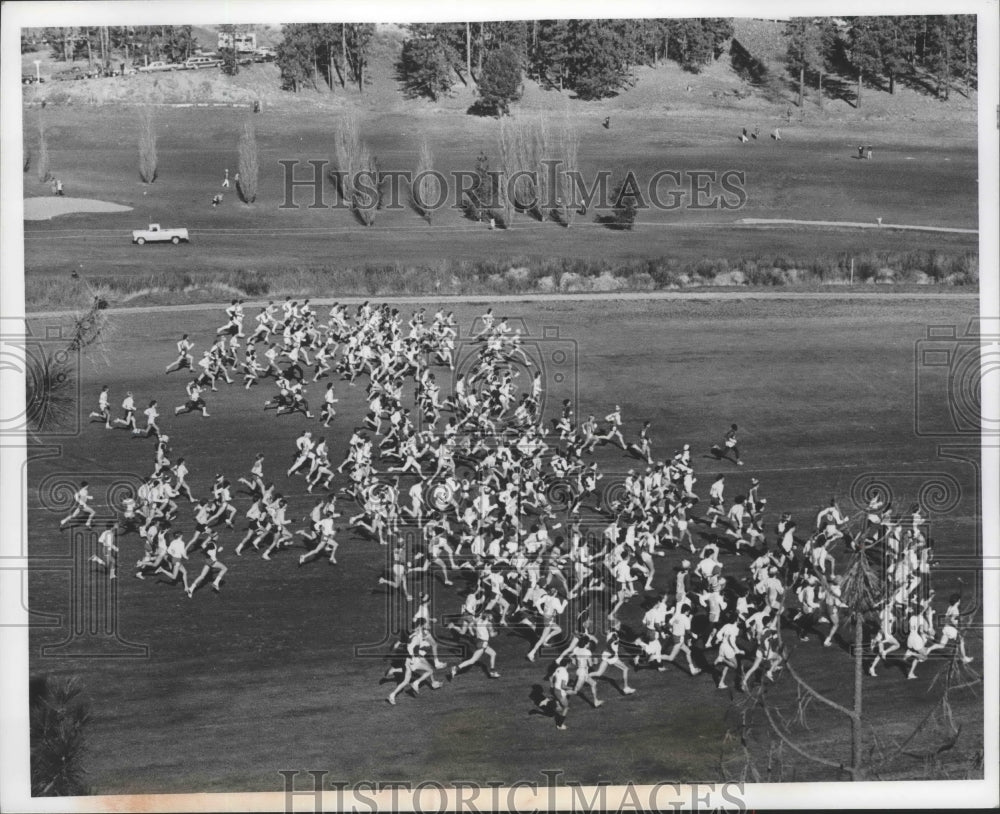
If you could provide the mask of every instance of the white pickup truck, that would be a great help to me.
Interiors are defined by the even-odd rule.
[[[161,228],[159,224],[149,224],[148,229],[134,230],[132,233],[132,243],[142,246],[147,242],[169,242],[176,244],[189,241],[188,231],[184,228],[177,228],[167,229]]]

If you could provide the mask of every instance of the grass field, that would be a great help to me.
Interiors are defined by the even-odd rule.
[[[673,117],[648,110],[616,114],[610,131],[591,115],[575,112],[572,120],[580,135],[580,168],[589,182],[597,171],[634,171],[644,186],[657,170],[744,172],[747,200],[742,210],[692,209],[690,188],[677,211],[642,210],[634,232],[613,231],[597,222],[593,211],[567,228],[518,215],[511,230],[491,232],[450,209],[439,212],[430,226],[407,206],[404,182],[401,210],[378,212],[374,225],[365,229],[348,210],[311,209],[311,190],[297,190],[298,209],[281,209],[286,194],[280,160],[300,161],[296,177],[302,177],[310,159],[333,161],[333,134],[338,118],[336,111],[274,110],[255,117],[261,151],[260,197],[252,208],[239,203],[231,189],[220,208],[210,206],[226,168],[236,166],[236,140],[245,112],[231,109],[164,108],[157,111],[159,179],[146,187],[137,176],[135,110],[126,107],[68,108],[25,111],[27,139],[35,138],[35,117],[45,114],[52,172],[63,180],[67,194],[127,205],[131,213],[66,215],[26,225],[25,264],[28,276],[61,276],[71,271],[94,275],[127,276],[136,272],[194,273],[243,270],[271,273],[299,269],[327,271],[333,284],[344,270],[373,263],[398,263],[404,267],[492,258],[499,263],[538,262],[553,258],[584,258],[618,264],[639,258],[661,258],[666,262],[696,262],[704,258],[786,258],[803,264],[869,252],[935,250],[956,255],[977,250],[976,236],[828,228],[702,228],[703,223],[730,224],[744,217],[873,222],[977,228],[977,159],[974,131],[928,123],[917,132],[883,123],[812,122],[785,126],[780,144],[765,137],[743,146],[736,139],[740,126],[753,126],[758,114]],[[440,172],[472,171],[479,151],[484,149],[497,169],[496,122],[447,111],[368,114],[361,128],[383,170],[414,171],[421,138],[427,137]],[[152,222],[189,228],[192,244],[180,247],[132,246],[129,231]],[[50,194],[30,169],[23,182],[26,197]],[[856,143],[874,143],[875,161],[856,160]],[[328,178],[323,196],[327,205],[336,200]],[[776,124],[764,118],[763,133]],[[668,201],[667,182],[658,193]]]
[[[96,793],[282,790],[280,769],[327,769],[335,779],[536,780],[541,768],[565,771],[565,781],[719,780],[730,693],[716,690],[710,674],[642,671],[633,679],[640,692],[627,698],[605,681],[600,711],[574,698],[566,732],[555,731],[549,718],[531,715],[533,687],[544,684],[544,665],[523,660],[529,645],[520,633],[500,634],[497,682],[473,670],[437,692],[401,697],[395,709],[384,702],[390,685],[379,686],[387,631],[399,610],[385,593],[372,593],[387,558],[377,543],[344,532],[336,568],[319,561],[297,569],[295,552],[279,553],[272,562],[232,555],[235,533],[223,530],[224,560],[231,568],[220,595],[202,589],[190,601],[177,586],[138,581],[124,568],[114,603],[119,640],[149,646],[146,658],[71,658],[67,647],[42,656],[41,647],[59,644],[79,622],[76,645],[86,652],[122,653],[113,636],[86,636],[103,577],[84,579],[85,593],[72,593],[72,563],[82,564],[90,542],[59,532],[58,482],[89,477],[100,505],[110,485],[151,472],[153,443],[89,424],[28,466],[29,553],[39,564],[29,578],[31,612],[58,615],[59,625],[31,631],[31,672],[80,675],[93,709],[86,777]],[[940,599],[965,582],[965,596],[977,598],[978,472],[972,463],[937,456],[938,439],[915,435],[915,404],[923,426],[948,422],[948,399],[915,366],[915,347],[929,325],[956,324],[960,333],[979,308],[971,296],[882,302],[821,295],[808,301],[735,300],[539,302],[504,306],[535,338],[556,327],[538,347],[547,364],[549,417],[562,397],[576,398],[580,415],[622,405],[629,438],[649,419],[657,458],[689,441],[702,494],[718,470],[727,474],[727,495],[738,494],[757,475],[772,512],[790,510],[805,528],[832,494],[853,511],[866,482],[889,483],[900,506],[921,497],[928,506],[939,565],[933,580]],[[195,493],[204,492],[217,471],[236,481],[259,451],[298,519],[313,505],[300,480],[283,475],[293,440],[308,422],[260,410],[271,389],[226,387],[208,395],[211,417],[169,415],[183,396],[182,376],[161,374],[182,331],[204,346],[223,319],[217,310],[112,315],[109,361],[84,360],[81,369],[82,416],[94,407],[101,384],[110,383],[114,406],[130,388],[140,404],[157,397],[174,453],[188,458]],[[934,705],[933,664],[924,665],[916,682],[890,663],[877,680],[866,679],[866,706],[877,729],[899,735]],[[794,651],[795,665],[816,688],[846,703],[852,669],[845,642],[825,651],[814,638]],[[947,759],[960,773],[982,743],[983,701],[972,693],[952,700],[963,735]],[[363,387],[338,386],[340,416],[327,433],[336,458],[363,412]],[[746,466],[725,468],[703,454],[733,420],[740,424]],[[816,711],[803,738],[831,753],[847,748],[844,726]],[[593,455],[605,473],[622,473],[639,462],[608,446]],[[432,584],[436,614],[457,612],[462,588]],[[815,779],[816,769],[788,759],[783,779]],[[658,562],[657,589],[667,590],[677,552]],[[456,307],[457,324],[467,331],[482,306]],[[124,539],[122,563],[133,562],[140,545],[134,535]],[[742,573],[746,565],[726,549],[725,573]],[[634,629],[642,610],[634,600],[623,618]],[[934,496],[925,487],[941,477],[951,484]],[[981,667],[981,644],[974,639],[970,650]],[[793,691],[783,683],[777,697],[792,698]]]

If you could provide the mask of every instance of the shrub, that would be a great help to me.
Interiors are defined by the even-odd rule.
[[[86,750],[85,728],[91,718],[88,707],[79,697],[81,690],[75,678],[60,680],[47,677],[32,679],[29,686],[30,772],[31,796],[79,796],[89,792],[83,780],[82,758]]]
[[[620,229],[631,230],[637,218],[639,199],[634,192],[633,177],[629,175],[614,186],[612,197],[612,225]]]
[[[239,72],[239,64],[235,49],[231,47],[219,48],[219,52],[222,59],[221,70],[223,74],[230,76],[236,76]]]
[[[233,287],[238,289],[248,296],[253,297],[266,296],[269,292],[271,287],[269,277],[261,272],[251,270],[239,269],[231,275],[229,282]]]

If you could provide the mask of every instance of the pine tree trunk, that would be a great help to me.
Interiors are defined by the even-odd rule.
[[[944,67],[945,79],[945,100],[949,100],[950,94],[950,41],[947,30],[945,33],[945,63]]]
[[[860,109],[861,98],[862,84],[862,78],[863,72],[859,67],[858,73],[858,77],[856,99],[856,109]]]
[[[803,62],[800,66],[800,73],[799,92],[798,105],[800,109],[803,107],[804,99],[805,73],[805,66]]]
[[[469,81],[473,81],[472,72],[472,54],[471,49],[472,45],[471,30],[471,23],[466,21],[466,70]]]
[[[965,69],[964,74],[965,94],[968,99],[971,93],[970,72],[970,55],[971,35],[966,36],[965,49]]]
[[[346,30],[346,24],[341,24],[341,47],[342,63],[344,72],[344,76],[342,78],[342,86],[346,89],[347,59]]]
[[[823,108],[823,72],[821,66],[818,73],[818,84],[817,88],[818,102],[820,108]]]
[[[890,95],[894,95],[895,83],[895,72],[890,69],[888,73],[889,75],[889,89]]]
[[[478,38],[479,42],[478,55],[477,75],[482,76],[484,43],[484,27],[485,23],[481,22],[479,25],[479,34]]]

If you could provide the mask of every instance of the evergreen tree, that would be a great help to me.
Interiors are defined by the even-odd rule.
[[[357,83],[360,91],[364,92],[365,73],[368,62],[371,41],[375,32],[375,24],[351,24],[345,25],[344,36],[346,43],[346,60],[352,75]]]
[[[538,23],[536,34],[536,42],[532,54],[532,73],[543,86],[555,87],[562,91],[568,79],[573,55],[572,50],[573,34],[570,21],[562,20],[543,20]]]
[[[404,80],[404,86],[409,96],[426,96],[435,101],[450,90],[454,82],[451,63],[441,42],[434,38],[412,38],[404,41],[400,65]]]
[[[848,42],[850,53],[850,63],[857,73],[857,84],[856,107],[860,108],[863,79],[865,75],[872,75],[878,72],[881,66],[881,57],[873,19],[869,17],[854,17],[850,19],[850,27],[848,35]]]
[[[282,88],[298,92],[304,83],[312,81],[315,88],[313,67],[317,50],[315,38],[315,32],[309,24],[289,24],[284,27],[282,40],[276,50],[276,61],[280,72]]]
[[[484,63],[482,73],[479,79],[478,89],[482,108],[498,115],[503,115],[509,112],[509,104],[520,97],[522,90],[522,69],[520,56],[509,46],[504,46],[487,54]]]
[[[784,35],[787,41],[787,52],[786,57],[790,68],[798,73],[799,84],[798,107],[803,106],[806,71],[818,68],[822,71],[823,53],[823,36],[819,25],[811,18],[791,18],[784,27]]]
[[[168,62],[182,62],[192,55],[197,49],[198,45],[191,25],[171,26],[165,27],[160,45],[162,55]]]
[[[607,97],[633,84],[628,59],[628,45],[623,38],[621,28],[610,24],[609,20],[572,20],[571,54],[569,64],[569,85],[583,99],[597,99]]]

